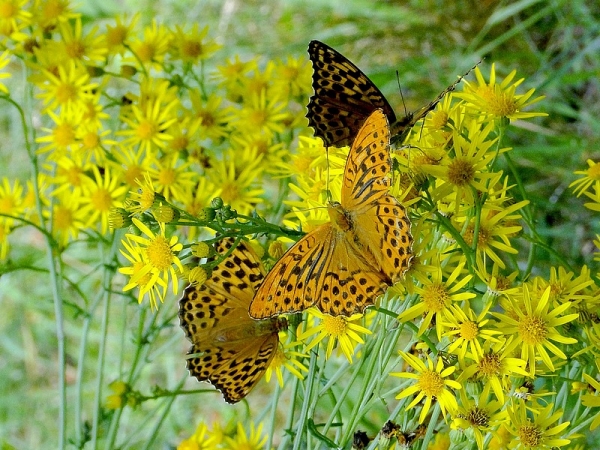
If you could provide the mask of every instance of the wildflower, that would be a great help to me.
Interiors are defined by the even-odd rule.
[[[484,385],[483,393],[487,395],[491,389],[499,401],[503,404],[505,399],[504,392],[508,390],[510,385],[509,380],[511,376],[528,376],[528,373],[524,370],[526,362],[519,358],[512,358],[512,348],[508,347],[508,342],[503,339],[498,342],[486,341],[483,347],[483,356],[478,359],[474,357],[469,357],[476,363],[466,367],[460,375],[459,380],[462,384],[468,380],[479,381]]]
[[[424,333],[435,317],[435,321],[438,339],[441,339],[443,327],[443,319],[444,314],[448,314],[448,309],[453,302],[467,300],[475,297],[475,293],[460,292],[465,285],[469,282],[472,276],[468,275],[459,280],[465,262],[464,261],[457,265],[449,277],[444,282],[441,267],[439,263],[432,272],[430,280],[426,283],[419,287],[415,286],[415,290],[420,296],[419,301],[414,305],[399,315],[398,320],[405,322],[412,320],[419,316],[426,315],[422,321],[418,331],[419,336]]]
[[[455,370],[455,366],[445,368],[442,359],[438,358],[435,366],[429,355],[426,355],[426,363],[413,355],[402,351],[398,353],[414,370],[414,372],[406,372],[390,373],[391,376],[416,380],[413,385],[403,390],[396,398],[401,399],[416,394],[416,396],[413,400],[405,409],[408,410],[415,406],[425,397],[426,398],[419,417],[419,423],[423,423],[431,406],[434,399],[438,401],[444,417],[448,411],[452,414],[457,410],[458,406],[456,399],[452,392],[448,388],[458,390],[462,388],[461,384],[451,379],[447,379]]]
[[[138,68],[140,63],[148,69],[153,68],[157,70],[162,70],[161,64],[169,48],[171,37],[168,29],[163,25],[158,25],[154,19],[151,27],[145,27],[143,33],[143,38],[132,39],[130,46],[131,50],[134,54],[136,58],[126,58],[123,62],[132,63]]]
[[[128,125],[129,129],[121,131],[117,133],[126,137],[122,145],[139,145],[141,149],[148,153],[154,148],[165,148],[167,141],[172,140],[172,136],[164,131],[177,120],[170,111],[177,106],[178,101],[174,100],[168,103],[164,104],[161,97],[154,100],[146,102],[143,106],[132,105],[132,109],[133,117],[122,116],[122,121]]]
[[[600,396],[597,394],[600,393],[600,382],[587,374],[583,374],[584,379],[588,382],[595,391],[593,394],[588,393],[582,396],[582,404],[587,407],[600,407]],[[594,419],[590,426],[590,430],[594,429],[600,425],[600,413],[596,412]]]
[[[142,222],[134,218],[132,223],[147,237],[130,234],[125,235],[127,239],[139,245],[141,249],[137,250],[130,245],[128,249],[133,249],[131,263],[142,263],[143,267],[135,267],[135,273],[131,271],[127,272],[120,268],[121,273],[132,275],[130,282],[124,289],[126,291],[138,285],[141,287],[139,301],[144,294],[154,288],[158,282],[163,289],[159,298],[163,300],[169,280],[173,279],[173,293],[177,295],[178,289],[177,277],[174,266],[183,273],[183,267],[180,260],[176,254],[183,248],[176,235],[167,240],[165,233],[165,224],[159,221],[159,234],[155,234]],[[156,308],[156,302],[151,296],[151,306]],[[141,251],[143,258],[135,257]],[[139,280],[143,280],[143,284],[138,284]],[[150,275],[150,280],[145,276]]]
[[[56,161],[66,155],[67,151],[73,149],[77,142],[76,137],[77,129],[80,123],[80,114],[77,114],[72,111],[61,111],[59,116],[48,110],[47,115],[53,120],[55,124],[54,128],[50,128],[42,127],[42,131],[48,133],[48,135],[37,138],[35,142],[48,144],[38,150],[40,154],[51,152],[48,159]]]
[[[537,290],[536,295],[541,295],[546,288],[550,286],[550,296],[549,300],[552,306],[558,306],[568,301],[572,301],[574,305],[586,300],[591,300],[592,296],[583,292],[586,288],[594,285],[594,282],[584,267],[581,274],[577,277],[571,272],[567,272],[563,267],[559,267],[558,270],[554,267],[550,267],[550,276],[548,280],[541,277],[536,277],[534,281],[534,289]]]
[[[59,27],[62,39],[62,45],[56,50],[65,53],[70,60],[77,60],[83,62],[87,65],[94,63],[103,64],[107,50],[102,35],[96,35],[98,30],[97,26],[88,31],[84,34],[82,31],[82,25],[81,18],[77,17],[74,22],[74,28],[71,21],[67,21],[61,22]]]
[[[27,5],[28,0],[0,0],[0,35],[7,36],[14,40],[23,40],[27,35],[19,31],[31,24],[32,13],[27,10],[31,5]]]
[[[246,433],[241,423],[238,423],[236,436],[233,438],[226,437],[226,448],[229,450],[262,450],[267,442],[267,436],[261,437],[263,426],[261,422],[257,427],[252,423],[251,423],[249,435]]]
[[[126,50],[126,45],[129,45],[132,37],[132,33],[140,17],[139,13],[133,16],[127,23],[119,17],[115,17],[115,26],[107,25],[104,40],[106,44],[109,55],[124,54]]]
[[[483,450],[484,435],[497,428],[499,424],[505,421],[507,415],[506,411],[502,411],[503,403],[496,401],[489,401],[489,395],[486,393],[485,395],[481,394],[477,399],[468,398],[464,388],[462,389],[460,397],[461,403],[454,417],[451,427],[454,429],[471,430],[474,435],[479,449]]]
[[[156,191],[163,195],[168,202],[173,198],[182,202],[188,196],[187,194],[194,186],[197,174],[190,169],[190,163],[186,162],[181,162],[177,154],[172,154],[154,162],[155,167],[150,168],[149,172],[156,186]]]
[[[244,165],[239,165],[239,158],[236,162],[236,157],[229,152],[223,161],[216,161],[209,175],[209,180],[215,186],[224,202],[241,213],[246,214],[262,201],[261,197],[265,191],[256,182],[260,177],[260,159],[249,162]]]
[[[71,0],[37,0],[33,11],[35,11],[35,17],[34,21],[43,29],[49,29],[53,28],[58,24],[69,20],[70,19],[78,18],[81,15],[72,11],[73,6]]]
[[[233,60],[228,59],[223,65],[217,65],[217,72],[214,76],[214,79],[218,81],[218,86],[223,88],[227,91],[229,100],[238,101],[244,92],[241,87],[244,81],[253,70],[257,70],[257,62],[255,59],[245,62],[241,61],[236,54]]]
[[[310,63],[302,56],[297,58],[289,58],[284,62],[277,62],[275,68],[273,80],[273,88],[272,95],[285,99],[300,99],[310,93],[311,89],[311,79],[312,69]]]
[[[304,377],[303,372],[308,372],[308,368],[297,359],[300,358],[305,358],[309,355],[292,350],[300,343],[296,342],[291,342],[283,345],[281,340],[270,364],[266,370],[265,375],[266,382],[269,382],[274,371],[280,387],[284,387],[283,374],[283,367],[299,379],[303,381]]]
[[[552,414],[551,413],[554,406],[552,403],[541,409],[530,409],[533,421],[528,416],[528,408],[520,402],[507,409],[508,415],[510,419],[508,429],[514,437],[510,444],[510,449],[550,449],[560,447],[567,445],[571,442],[569,439],[560,439],[560,434],[569,426],[570,422],[564,422],[557,425],[552,425],[563,416],[563,410],[558,410]]]
[[[467,305],[464,310],[456,305],[452,305],[446,311],[445,320],[447,321],[445,326],[451,330],[443,335],[456,338],[447,351],[458,354],[460,360],[463,360],[468,349],[477,362],[483,355],[483,350],[479,339],[499,342],[494,336],[502,333],[500,331],[487,329],[485,327],[490,320],[487,318],[488,312],[492,304],[488,303],[482,310],[477,317],[471,308]]]
[[[13,225],[15,218],[19,218],[22,214],[24,210],[23,203],[23,187],[18,179],[13,181],[12,185],[7,177],[3,177],[0,186],[0,225]],[[5,215],[14,217],[13,218],[5,217]]]
[[[481,265],[485,264],[485,258],[488,257],[501,268],[505,269],[505,264],[500,257],[497,251],[516,254],[517,250],[512,247],[509,238],[522,229],[521,225],[517,222],[521,217],[516,211],[528,204],[528,201],[522,201],[498,209],[494,206],[488,203],[482,208],[480,216],[472,218],[466,227],[463,236],[466,243],[477,250],[476,259],[482,261]],[[460,216],[455,219],[459,224],[465,220],[468,220],[466,216]],[[478,221],[477,237],[475,237],[476,222]]]
[[[118,178],[111,173],[110,169],[106,168],[102,175],[97,166],[93,166],[92,171],[94,175],[94,179],[86,188],[83,195],[83,201],[85,205],[82,209],[87,215],[86,226],[98,226],[103,234],[108,230],[108,219],[111,209],[121,205],[127,191],[126,186],[120,184]]]
[[[167,144],[167,146],[164,150],[168,153],[172,153],[186,151],[196,142],[197,138],[196,136],[198,132],[201,120],[197,118],[193,118],[189,116],[186,116],[172,124],[168,131],[169,134],[173,137]]]
[[[312,317],[321,320],[318,325],[309,327],[303,332],[298,335],[298,339],[302,341],[313,335],[318,334],[306,347],[304,351],[308,351],[313,348],[324,339],[328,337],[326,356],[327,360],[331,355],[338,342],[339,342],[341,351],[346,357],[349,363],[352,363],[352,357],[357,343],[364,344],[364,341],[358,333],[367,334],[373,334],[370,330],[358,324],[364,314],[355,314],[350,317],[340,316],[333,316],[323,313],[315,308],[310,308],[308,311]]]
[[[176,30],[173,33],[173,37],[171,41],[171,45],[174,50],[174,57],[186,63],[194,64],[206,59],[213,55],[221,46],[217,44],[211,39],[206,39],[208,32],[208,25],[201,30],[199,30],[198,24],[194,24],[191,30],[186,32],[179,26],[175,26]]]
[[[144,150],[140,148],[136,150],[131,146],[122,146],[120,145],[113,148],[111,154],[112,158],[109,160],[109,164],[114,168],[123,180],[129,187],[134,189],[138,187],[138,180],[146,179],[146,174],[149,172],[154,160],[153,156],[146,156]]]
[[[78,238],[80,232],[86,228],[87,212],[81,207],[82,203],[81,192],[76,190],[71,192],[63,191],[59,195],[55,195],[55,200],[52,205],[52,211],[45,211],[52,220],[51,228],[53,235],[61,247],[66,247],[69,241]]]
[[[432,192],[433,199],[440,200],[450,195],[456,198],[455,214],[461,205],[473,206],[475,200],[473,192],[488,192],[488,187],[499,174],[490,173],[488,167],[493,159],[497,156],[497,151],[492,151],[493,146],[497,139],[488,139],[489,134],[494,130],[494,124],[490,123],[481,131],[479,123],[473,122],[468,131],[468,136],[463,136],[460,130],[455,130],[453,138],[453,145],[455,156],[444,161],[440,164],[421,165],[420,169],[425,173],[434,176],[440,182]]]
[[[6,50],[1,54],[0,55],[0,70],[3,69],[9,64],[10,60],[10,54],[8,50]],[[4,84],[0,83],[0,93],[3,93],[8,94],[8,89]],[[0,73],[0,80],[9,78],[12,75],[9,73]]]
[[[508,311],[513,317],[506,314],[491,313],[501,321],[498,327],[505,335],[510,335],[514,337],[511,346],[513,350],[516,346],[521,346],[521,358],[527,362],[529,369],[529,376],[533,377],[535,373],[536,356],[540,358],[551,371],[555,370],[551,359],[546,350],[547,349],[559,358],[566,359],[566,354],[550,341],[554,341],[566,344],[575,344],[577,339],[564,337],[554,327],[573,321],[579,316],[575,313],[558,317],[571,307],[571,302],[566,302],[549,312],[550,304],[549,299],[551,288],[547,288],[537,302],[532,302],[528,287],[523,285],[523,306],[516,303],[513,298],[509,298],[512,310]]]
[[[486,284],[487,288],[485,295],[495,300],[497,298],[503,295],[505,296],[514,295],[519,292],[519,288],[513,286],[515,280],[518,275],[518,271],[516,271],[507,276],[500,273],[500,267],[497,263],[493,263],[491,272],[488,272],[485,261],[481,258],[478,258],[476,262],[476,268],[475,270],[479,278]]]
[[[43,72],[47,78],[48,82],[40,85],[41,91],[37,96],[43,99],[45,107],[49,109],[62,108],[69,110],[73,108],[77,110],[83,107],[83,103],[90,95],[90,91],[98,85],[90,82],[88,73],[83,66],[71,61],[65,66],[59,66],[57,76],[47,70]]]
[[[268,97],[262,92],[259,94],[252,95],[237,115],[237,126],[242,130],[253,133],[259,132],[271,135],[275,133],[280,133],[284,131],[283,121],[288,118],[288,114],[283,112],[285,104],[278,99],[272,97]]]
[[[221,106],[223,99],[213,94],[209,95],[205,100],[199,90],[190,90],[190,100],[192,104],[192,113],[193,117],[201,119],[200,126],[199,135],[204,138],[208,138],[214,141],[217,141],[227,135],[232,112],[231,108]]]
[[[456,97],[463,99],[467,102],[467,107],[479,114],[486,114],[491,118],[526,119],[538,116],[545,116],[548,114],[537,112],[523,112],[523,110],[529,106],[542,100],[543,96],[530,100],[536,89],[531,89],[524,94],[520,95],[515,94],[517,87],[525,80],[522,78],[512,83],[516,73],[516,69],[512,71],[500,84],[496,84],[496,77],[495,64],[492,64],[490,72],[490,80],[487,84],[478,66],[474,72],[477,79],[477,85],[471,83],[466,79],[463,81],[466,85],[464,92],[456,93]]]
[[[177,450],[215,450],[220,442],[220,440],[210,432],[205,424],[201,422],[196,429],[193,435],[188,438],[183,440],[177,447]]]

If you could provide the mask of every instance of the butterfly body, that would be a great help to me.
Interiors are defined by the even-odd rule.
[[[308,51],[313,67],[313,85],[314,93],[307,106],[309,124],[315,131],[315,136],[321,137],[327,147],[332,146],[339,147],[350,145],[354,140],[360,128],[369,115],[377,109],[381,109],[386,116],[390,125],[392,144],[402,142],[412,127],[429,113],[446,94],[454,90],[461,77],[437,96],[433,101],[416,111],[397,119],[393,109],[385,97],[373,82],[354,64],[334,49],[319,41],[314,40],[309,43]]]
[[[410,222],[402,205],[388,193],[391,181],[388,176],[391,166],[389,151],[389,125],[382,110],[375,110],[360,129],[351,149],[345,167],[340,202],[331,202],[328,206],[330,221],[316,228],[291,247],[275,265],[258,290],[248,312],[255,318],[271,317],[283,313],[299,312],[314,305],[328,314],[349,316],[363,311],[367,307],[374,304],[377,297],[384,292],[385,288],[401,279],[412,257],[411,248]]]
[[[264,271],[254,251],[245,242],[241,242],[214,270],[211,276],[203,285],[187,287],[179,304],[179,316],[181,325],[192,346],[188,352],[187,367],[191,374],[201,381],[209,381],[222,392],[226,402],[234,403],[244,398],[260,379],[276,353],[279,343],[278,332],[287,328],[287,320],[276,318],[258,321],[251,319],[248,314],[248,307],[254,295],[257,285],[261,283],[264,277]],[[216,252],[223,254],[233,246],[234,239],[225,239],[217,244]]]

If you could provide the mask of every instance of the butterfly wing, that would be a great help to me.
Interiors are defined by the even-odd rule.
[[[389,150],[390,132],[388,121],[383,111],[377,110],[371,114],[359,132],[351,149],[345,167],[341,198],[341,204],[350,216],[353,227],[353,238],[349,241],[375,268],[387,276],[390,284],[397,282],[407,269],[412,257],[412,237],[410,233],[410,223],[404,208],[393,196],[388,193],[391,183],[389,176],[391,168],[391,159]]]
[[[309,56],[313,67],[313,84],[314,94],[307,105],[309,125],[315,129],[315,135],[322,138],[326,146],[334,146],[339,147],[351,144],[365,120],[376,109],[382,109],[392,123],[396,122],[394,111],[378,88],[374,84],[362,71],[340,53],[321,42],[315,40],[310,42],[308,49]]]
[[[221,391],[227,402],[234,403],[244,398],[261,378],[276,352],[279,340],[278,331],[284,326],[276,319],[261,321],[253,321],[248,315],[247,308],[254,294],[256,284],[263,280],[264,272],[258,258],[252,249],[245,242],[241,242],[214,270],[210,279],[200,286],[190,286],[185,289],[183,296],[179,303],[179,316],[181,325],[192,345],[188,353],[187,368],[199,381],[208,381]],[[227,239],[216,244],[217,252],[224,253],[229,250],[234,243],[234,239]]]

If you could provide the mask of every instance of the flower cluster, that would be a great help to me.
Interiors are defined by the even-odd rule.
[[[61,273],[69,251],[79,243],[94,244],[108,255],[98,265],[107,297],[116,292],[130,297],[140,320],[130,378],[107,385],[101,373],[98,381],[111,392],[101,408],[111,420],[106,442],[114,442],[123,408],[141,408],[148,401],[181,393],[157,389],[144,396],[136,385],[140,361],[152,358],[141,350],[171,326],[175,298],[183,283],[202,287],[225,257],[215,255],[213,244],[225,238],[247,239],[268,269],[283,253],[286,245],[329,220],[326,205],[340,194],[348,149],[326,148],[304,124],[304,107],[310,94],[310,63],[302,57],[274,61],[223,59],[208,27],[169,27],[156,21],[143,27],[138,16],[120,18],[104,27],[87,26],[66,0],[35,1],[7,0],[0,16],[0,97],[26,117],[36,113],[35,129],[23,118],[24,145],[30,157],[33,176],[28,181],[4,177],[0,182],[0,261],[11,259],[10,243],[19,228],[29,225],[39,230],[48,244],[53,274]],[[471,441],[480,449],[557,448],[578,442],[580,431],[600,425],[600,365],[599,274],[584,267],[577,273],[566,264],[543,276],[534,269],[533,249],[528,264],[521,264],[524,247],[542,245],[518,173],[504,174],[501,163],[512,164],[504,139],[510,121],[544,115],[524,110],[543,98],[519,93],[515,70],[498,83],[493,65],[488,80],[477,66],[474,83],[465,80],[462,91],[449,94],[393,150],[392,194],[408,209],[412,227],[414,257],[403,281],[390,288],[365,315],[332,317],[315,309],[288,318],[290,326],[276,349],[259,349],[270,356],[266,378],[279,380],[268,415],[272,423],[265,436],[262,424],[246,432],[240,422],[234,432],[201,423],[194,434],[180,443],[178,449],[259,449],[280,439],[282,448],[293,439],[297,448],[348,446],[359,427],[368,426],[378,442],[407,447],[418,441],[422,448],[467,448]],[[588,209],[600,211],[600,165],[588,160],[589,167],[572,186],[576,195],[589,197]],[[245,363],[251,350],[226,327],[215,339],[223,353],[240,354],[245,374],[220,381],[233,384],[242,376],[263,376]],[[8,64],[20,60],[34,95],[26,108],[15,100]],[[287,395],[290,404],[284,437],[276,436],[279,395]],[[69,304],[87,321],[99,303],[85,300]],[[221,286],[224,295],[251,288],[235,284],[235,273]],[[90,434],[78,416],[77,445],[83,447]],[[73,284],[66,274],[53,290],[56,304],[62,305],[61,286]],[[110,309],[106,300],[100,335],[108,336]],[[94,412],[93,433],[101,434],[100,413]],[[260,321],[247,328],[260,336]],[[252,423],[253,410],[242,423]]]

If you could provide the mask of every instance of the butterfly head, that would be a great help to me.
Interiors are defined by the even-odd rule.
[[[328,205],[328,211],[330,218],[331,223],[333,224],[334,228],[340,231],[346,232],[352,229],[352,221],[348,211],[338,202],[330,201]]]

